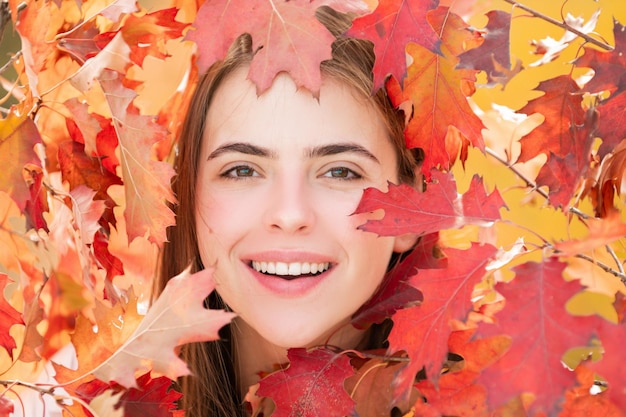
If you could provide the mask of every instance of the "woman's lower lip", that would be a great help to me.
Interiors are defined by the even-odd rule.
[[[264,274],[248,266],[248,269],[254,277],[264,288],[277,295],[284,297],[300,297],[305,295],[311,291],[321,283],[327,276],[330,271],[330,269],[318,275],[309,275],[297,278],[292,276],[286,278],[282,278],[278,275]]]

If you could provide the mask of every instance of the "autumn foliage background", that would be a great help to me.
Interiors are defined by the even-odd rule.
[[[353,317],[355,327],[393,318],[387,352],[340,352],[330,348],[290,350],[290,365],[266,377],[249,399],[252,410],[263,395],[275,402],[274,416],[389,415],[394,406],[408,410],[408,416],[626,416],[626,385],[622,349],[626,341],[624,173],[626,157],[626,9],[622,0],[591,1],[431,0],[369,2],[358,10],[350,2],[314,1],[230,1],[191,2],[187,1],[65,0],[1,3],[16,32],[4,34],[19,39],[18,47],[3,49],[0,81],[4,91],[0,140],[0,416],[25,415],[180,416],[175,403],[181,397],[171,382],[189,371],[174,351],[183,342],[212,340],[233,315],[204,309],[201,302],[213,288],[210,271],[177,277],[149,310],[151,285],[166,228],[176,222],[167,204],[177,201],[169,186],[176,140],[188,98],[199,72],[222,56],[233,37],[247,30],[261,48],[249,73],[262,92],[278,71],[289,71],[298,84],[314,91],[319,87],[319,62],[327,58],[332,37],[315,23],[314,10],[324,4],[359,14],[347,35],[372,40],[376,55],[375,86],[387,88],[392,100],[410,115],[406,130],[407,146],[425,149],[426,192],[391,185],[388,193],[367,189],[356,212],[384,210],[384,217],[361,226],[365,231],[386,235],[410,232],[424,235],[418,247],[389,275],[379,293]],[[274,31],[288,30],[294,41],[285,59],[283,36],[267,36],[270,19]]]

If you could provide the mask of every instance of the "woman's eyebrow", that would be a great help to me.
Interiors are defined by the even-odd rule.
[[[265,157],[275,158],[275,154],[268,149],[254,145],[249,143],[241,142],[236,142],[232,143],[228,143],[218,147],[207,157],[207,161],[215,158],[225,153],[233,152],[256,156]]]
[[[310,158],[329,156],[344,153],[357,153],[370,159],[377,163],[381,163],[367,148],[355,143],[335,143],[316,147],[309,149],[306,156]]]

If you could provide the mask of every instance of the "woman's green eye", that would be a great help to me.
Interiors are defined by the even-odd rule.
[[[346,179],[357,179],[362,177],[355,172],[345,167],[336,167],[329,170],[326,175],[333,178]]]
[[[230,169],[224,172],[221,176],[225,177],[236,178],[249,177],[258,176],[254,168],[249,166],[243,165],[241,166],[237,166]]]

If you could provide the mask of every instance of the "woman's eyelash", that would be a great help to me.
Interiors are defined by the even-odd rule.
[[[233,180],[245,179],[253,177],[258,176],[257,171],[253,167],[246,165],[238,165],[227,170],[221,173],[220,177],[228,179],[235,179]]]
[[[324,176],[337,179],[344,180],[357,180],[362,178],[363,176],[353,170],[348,168],[339,166],[340,167],[334,167],[328,170],[324,175]]]

